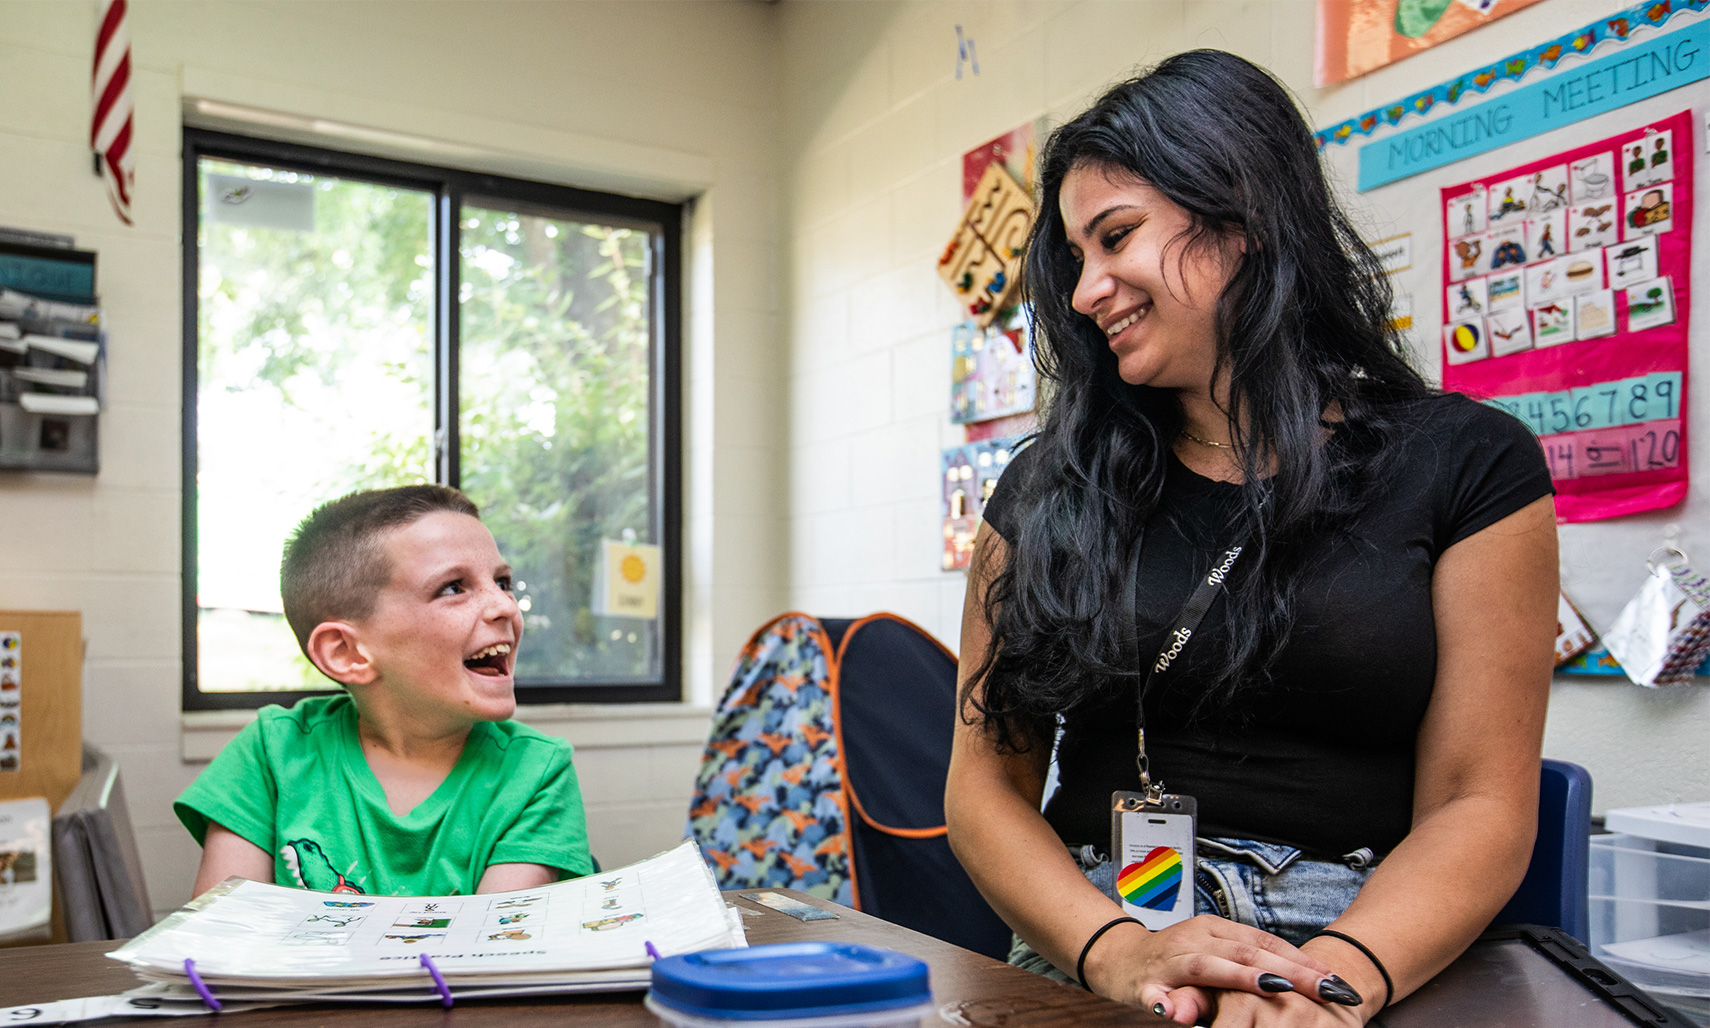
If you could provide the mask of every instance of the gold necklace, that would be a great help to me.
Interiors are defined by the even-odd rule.
[[[1190,433],[1184,428],[1180,430],[1180,434],[1191,441],[1209,447],[1225,449],[1232,449],[1232,444],[1203,439]]]

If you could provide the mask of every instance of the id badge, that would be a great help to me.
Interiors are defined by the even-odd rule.
[[[1124,914],[1139,919],[1149,930],[1157,930],[1194,917],[1194,892],[1196,800],[1190,796],[1163,793],[1154,803],[1144,793],[1119,791],[1112,793],[1112,858],[1117,869],[1114,898],[1122,905]]]

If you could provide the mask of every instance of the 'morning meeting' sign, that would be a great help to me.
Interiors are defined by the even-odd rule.
[[[1360,147],[1358,189],[1365,191],[1508,144],[1710,77],[1710,21],[1700,21],[1461,111]]]

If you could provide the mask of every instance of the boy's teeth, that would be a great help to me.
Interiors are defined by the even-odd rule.
[[[492,645],[473,655],[470,659],[477,660],[503,654],[509,654],[511,650],[510,644],[500,644]]]

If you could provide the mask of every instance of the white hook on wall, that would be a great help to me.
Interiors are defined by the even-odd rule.
[[[1660,568],[1679,569],[1684,569],[1689,563],[1688,557],[1683,551],[1672,545],[1664,545],[1653,550],[1647,558],[1646,564],[1649,571],[1652,575],[1660,575]]]

